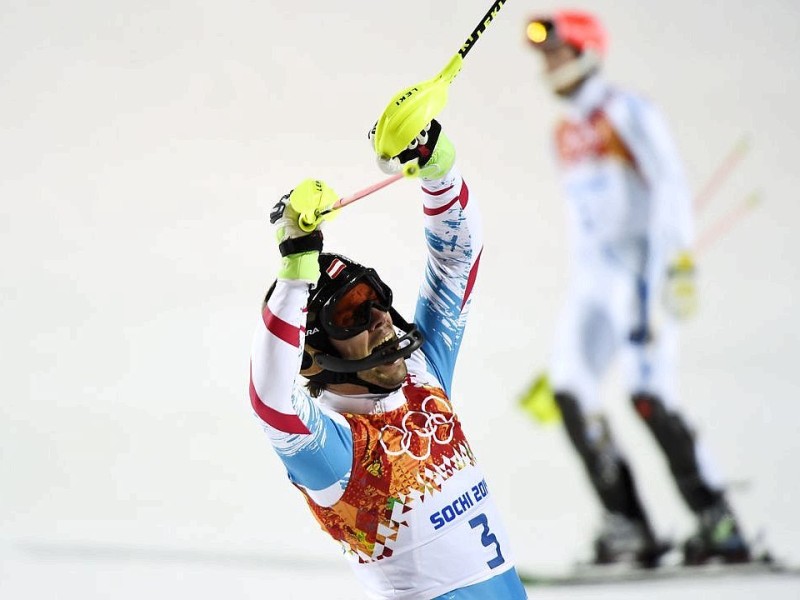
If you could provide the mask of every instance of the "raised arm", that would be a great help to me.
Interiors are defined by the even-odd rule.
[[[452,166],[440,179],[422,179],[423,207],[428,258],[416,308],[415,321],[425,337],[423,348],[429,367],[437,376],[443,387],[449,394],[455,365],[471,303],[471,296],[477,275],[483,244],[482,224],[478,205],[456,167]]]
[[[443,134],[440,122],[434,120],[396,157],[379,163],[385,171],[390,172],[416,161],[419,167],[428,258],[420,291],[414,320],[426,339],[422,347],[429,368],[449,395],[455,364],[469,311],[471,294],[475,283],[482,249],[482,224],[478,206],[455,164],[455,152],[452,142]]]
[[[347,422],[336,413],[323,412],[297,380],[302,360],[305,337],[306,311],[310,284],[316,281],[319,275],[318,257],[322,244],[321,233],[308,235],[296,226],[298,213],[292,209],[288,194],[277,204],[272,216],[277,226],[283,262],[277,280],[268,293],[252,343],[250,370],[250,394],[251,404],[276,452],[286,467],[291,480],[302,487],[319,505],[330,505],[338,500],[344,488],[342,482],[347,480],[352,462],[352,442]],[[303,182],[292,193],[301,193],[306,189]]]

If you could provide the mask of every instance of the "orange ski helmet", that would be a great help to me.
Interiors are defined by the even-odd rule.
[[[572,60],[545,74],[545,78],[556,93],[570,93],[576,83],[581,82],[598,69],[607,49],[607,38],[605,30],[599,20],[592,14],[578,10],[560,10],[549,15],[530,18],[526,27],[526,38],[534,48],[544,51],[557,48],[565,44],[575,49],[578,55]]]
[[[579,10],[560,10],[548,15],[532,17],[529,21],[526,28],[526,37],[533,46],[543,50],[555,43],[564,42],[574,47],[580,52],[590,50],[601,56],[605,56],[607,49],[607,33],[598,18],[587,12]]]

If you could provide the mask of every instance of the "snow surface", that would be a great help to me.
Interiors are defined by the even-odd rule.
[[[266,214],[276,200],[304,177],[323,178],[343,196],[381,179],[365,135],[393,92],[438,73],[489,6],[484,0],[306,2],[86,0],[6,4],[0,20],[0,154],[1,158],[0,317],[3,399],[0,403],[0,598],[172,598],[353,598],[352,578],[334,562],[338,551],[320,532],[250,414],[247,386],[249,344],[262,297],[279,264]],[[737,484],[730,497],[749,536],[761,535],[776,555],[800,563],[800,480],[797,476],[800,332],[798,310],[798,120],[799,5],[791,0],[689,2],[575,1],[602,14],[611,35],[607,75],[655,99],[670,121],[693,188],[698,191],[731,148],[746,134],[751,148],[697,219],[702,232],[756,190],[763,202],[700,257],[702,313],[684,327],[681,388],[685,405],[727,480]],[[516,409],[516,397],[545,365],[565,281],[564,214],[548,148],[558,104],[541,84],[539,62],[522,41],[525,17],[553,5],[510,1],[467,58],[440,118],[457,147],[460,165],[485,216],[486,244],[472,313],[455,378],[454,401],[513,537],[518,563],[527,569],[559,570],[586,552],[599,515],[592,493],[562,431],[538,427]],[[411,182],[402,181],[349,207],[325,229],[327,247],[372,263],[395,290],[396,306],[410,317],[422,265],[421,211]],[[661,534],[682,538],[694,528],[653,442],[620,395],[615,372],[605,389],[613,421],[641,480],[643,497]],[[795,581],[772,579],[535,591],[534,597],[699,597],[800,597]],[[266,555],[285,557],[279,568],[241,559]],[[305,563],[333,562],[310,576]]]

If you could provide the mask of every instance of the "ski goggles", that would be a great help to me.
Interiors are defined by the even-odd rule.
[[[347,339],[367,330],[371,322],[371,309],[375,308],[384,311],[389,311],[392,303],[392,293],[390,288],[384,284],[372,269],[367,269],[365,273],[351,283],[335,293],[325,304],[321,312],[321,320],[324,327],[332,339]]]

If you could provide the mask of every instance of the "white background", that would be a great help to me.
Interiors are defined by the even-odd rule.
[[[249,597],[248,579],[218,567],[275,557],[299,568],[321,564],[336,574],[336,547],[321,533],[250,414],[247,384],[248,349],[264,292],[276,273],[278,257],[266,214],[278,198],[305,177],[322,178],[343,196],[380,179],[365,134],[394,92],[438,73],[483,15],[490,2],[471,0],[384,2],[173,1],[51,1],[0,5],[0,204],[0,267],[2,398],[0,405],[0,547],[9,558],[0,569],[0,596],[23,597],[35,581],[38,597],[89,598],[114,557],[148,558],[153,564],[120,578],[129,593],[161,585],[174,564],[207,564],[230,597]],[[702,311],[684,330],[681,360],[683,402],[729,481],[744,482],[730,496],[750,537],[763,532],[773,553],[800,562],[800,487],[797,476],[800,321],[796,313],[800,171],[797,166],[800,7],[793,0],[675,2],[608,0],[589,3],[611,31],[607,76],[654,99],[670,121],[693,189],[698,191],[741,136],[749,135],[750,149],[697,220],[701,232],[758,190],[762,202],[700,257]],[[540,62],[522,40],[526,17],[553,5],[511,0],[467,58],[440,119],[457,149],[462,170],[484,212],[486,241],[473,311],[457,369],[453,397],[511,531],[520,566],[558,570],[585,553],[598,520],[596,500],[561,429],[541,428],[517,409],[516,398],[546,363],[565,282],[564,208],[548,149],[550,132],[560,107],[540,80]],[[410,318],[423,265],[421,212],[414,182],[403,181],[342,211],[326,230],[326,247],[374,265],[395,290],[396,306]],[[613,421],[640,477],[642,492],[660,533],[682,538],[694,528],[654,444],[617,388],[615,370],[605,390]],[[317,597],[298,577],[272,572],[272,586],[292,583],[298,598]],[[199,577],[185,579],[198,600],[219,595],[194,566]],[[330,597],[353,597],[347,575],[325,588]],[[96,597],[128,597],[112,584]],[[253,588],[262,587],[262,570],[253,569]]]

